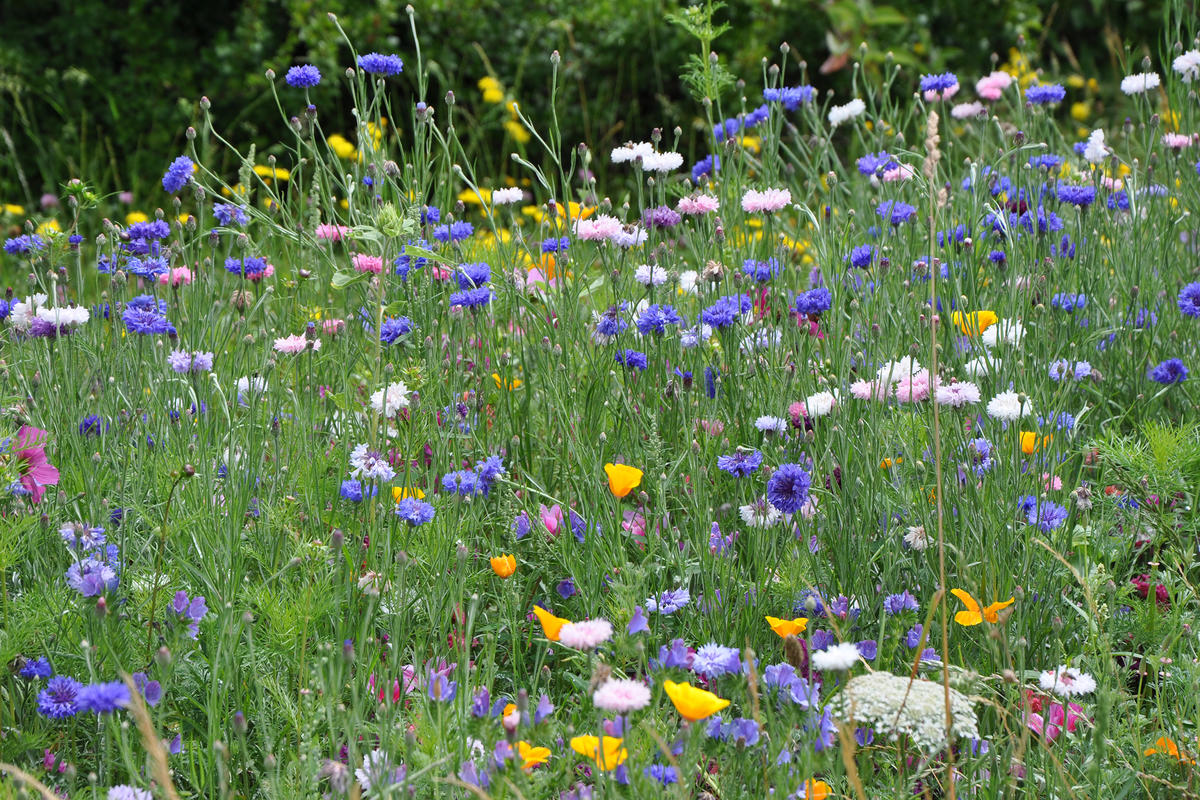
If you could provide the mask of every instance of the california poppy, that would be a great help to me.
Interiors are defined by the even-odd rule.
[[[534,747],[523,741],[519,741],[517,745],[518,756],[522,759],[522,769],[528,771],[534,767],[544,763],[550,758],[552,754],[548,747]]]
[[[984,310],[975,312],[964,313],[959,311],[952,312],[952,321],[961,331],[966,336],[972,337],[981,335],[990,326],[998,322],[998,317],[993,311]]]
[[[563,626],[571,620],[558,617],[539,606],[535,606],[533,610],[542,626],[544,634],[548,640],[556,642],[559,640],[559,635]]]
[[[676,683],[667,679],[663,685],[668,696],[681,716],[689,722],[696,722],[707,718],[730,705],[730,701],[719,697],[711,692],[697,688],[687,683]]]
[[[516,568],[516,561],[514,556],[510,554],[504,554],[490,559],[490,563],[493,570],[496,575],[504,579],[511,577],[514,573]]]
[[[1045,449],[1051,442],[1054,436],[1050,435],[1042,436],[1039,443],[1039,437],[1036,432],[1028,431],[1020,431],[1020,444],[1022,452],[1026,455],[1031,455],[1039,449]]]
[[[998,612],[1014,603],[1016,598],[1011,598],[1006,601],[994,603],[981,609],[980,604],[966,591],[957,588],[951,590],[951,594],[957,598],[966,606],[966,610],[957,612],[954,618],[956,623],[966,626],[978,625],[985,619],[990,623],[998,623]]]
[[[609,480],[609,489],[616,498],[623,498],[640,485],[644,472],[638,468],[622,464],[605,463],[604,468]]]
[[[797,636],[805,631],[808,622],[807,618],[783,619],[777,618],[770,616],[766,616],[765,619],[776,634],[783,639],[789,635]]]
[[[832,793],[831,787],[826,782],[818,780],[810,779],[804,784],[802,797],[806,800],[826,800]]]
[[[624,739],[604,736],[602,740],[595,736],[588,735],[575,737],[570,740],[570,745],[574,751],[595,761],[600,771],[607,771],[614,770],[626,760],[628,752],[622,745]]]

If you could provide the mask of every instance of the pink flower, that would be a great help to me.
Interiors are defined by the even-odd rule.
[[[723,431],[725,426],[723,422],[719,420],[712,420],[702,419],[697,421],[698,427],[706,433],[713,436],[719,436]]]
[[[317,226],[316,231],[316,238],[320,240],[332,241],[336,242],[345,240],[349,237],[351,229],[346,226],[323,223]]]
[[[772,189],[760,191],[753,189],[747,190],[742,199],[742,209],[748,213],[778,211],[789,205],[792,200],[790,189]]]
[[[593,693],[593,702],[596,707],[603,710],[621,714],[625,714],[644,708],[650,703],[651,693],[648,687],[640,681],[627,679],[609,679]]]
[[[639,512],[626,510],[623,514],[622,528],[641,543],[644,543],[646,538],[646,521],[643,515]]]
[[[882,175],[882,181],[887,182],[906,181],[912,179],[915,174],[914,168],[910,165],[906,164],[901,164],[892,169],[885,170]]]
[[[361,253],[357,253],[352,256],[352,261],[355,271],[366,273],[381,274],[383,270],[383,259],[377,256],[373,256]]]
[[[860,400],[866,400],[873,399],[878,401],[882,401],[886,400],[891,391],[891,384],[878,381],[874,381],[858,380],[850,385],[850,391],[852,396]]]
[[[289,354],[296,354],[304,351],[310,343],[308,339],[302,334],[298,334],[274,339],[274,349],[279,352]],[[315,339],[311,341],[312,350],[318,350],[321,344],[320,340]]]
[[[452,277],[453,273],[449,268],[434,263],[431,267],[431,272],[433,279],[441,281],[448,281]]]
[[[896,399],[902,403],[913,403],[923,401],[929,397],[931,390],[930,374],[926,368],[915,373],[903,375],[896,385]]]
[[[622,233],[622,224],[619,220],[609,215],[602,214],[591,220],[578,220],[575,224],[575,234],[579,239],[589,241],[604,241],[611,240]]]
[[[611,623],[599,617],[593,620],[586,620],[579,622],[569,622],[562,626],[559,636],[560,643],[568,647],[579,650],[591,650],[608,640],[612,636],[613,630]]]
[[[564,526],[564,516],[561,508],[557,503],[549,509],[544,505],[540,505],[539,514],[540,520],[551,537],[556,537],[560,531]]]
[[[193,277],[191,270],[185,266],[169,269],[169,272],[158,276],[158,282],[163,285],[171,285],[177,287],[181,285],[191,284]]]
[[[250,280],[256,282],[261,281],[263,278],[272,276],[275,271],[273,265],[268,263],[261,272],[253,273],[248,273],[244,276]]]
[[[959,103],[952,107],[951,112],[951,116],[955,119],[961,120],[986,115],[986,109],[979,101],[967,103]]]
[[[1058,476],[1053,476],[1049,473],[1042,473],[1042,478],[1045,491],[1058,490],[1062,489],[1062,479]]]
[[[1191,145],[1193,141],[1192,137],[1184,134],[1168,132],[1162,136],[1162,142],[1165,146],[1176,150],[1180,150]]]
[[[956,83],[941,91],[935,90],[928,90],[923,93],[923,97],[926,103],[930,103],[945,100],[954,96],[959,90],[959,84]]]
[[[1080,720],[1086,720],[1081,706],[1075,703],[1062,704],[1056,703],[1045,709],[1045,714],[1033,712],[1027,714],[1026,723],[1029,729],[1041,736],[1050,744],[1065,730],[1070,733],[1075,733]],[[1031,704],[1031,708],[1041,708],[1041,702]]]
[[[1120,191],[1123,187],[1123,180],[1118,178],[1113,178],[1110,176],[1103,176],[1101,179],[1101,183],[1108,191]]]
[[[690,215],[697,215],[709,213],[716,211],[719,207],[719,200],[715,196],[704,194],[699,194],[681,198],[677,205],[677,209],[681,214]]]
[[[969,382],[956,382],[938,386],[935,393],[935,399],[938,404],[959,408],[969,404],[975,404],[981,401],[980,390],[976,384]]]
[[[34,504],[39,503],[45,493],[45,486],[58,484],[59,470],[49,463],[44,448],[48,438],[47,431],[24,425],[18,432],[14,444],[13,455],[17,462],[21,485],[30,492]]]
[[[335,335],[343,331],[346,322],[342,319],[337,318],[327,319],[322,321],[322,330],[325,335]]]
[[[982,78],[976,83],[976,91],[982,99],[990,101],[998,100],[1002,94],[1012,83],[1012,76],[1005,72],[995,71],[989,75]]]
[[[796,401],[789,406],[788,411],[793,427],[802,428],[804,418],[809,416],[804,402],[800,401]]]

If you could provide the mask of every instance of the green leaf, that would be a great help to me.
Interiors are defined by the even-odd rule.
[[[365,281],[370,273],[353,273],[341,271],[336,271],[333,276],[331,282],[332,288],[340,290],[359,282]]]

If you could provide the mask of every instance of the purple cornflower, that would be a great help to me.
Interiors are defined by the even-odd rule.
[[[45,248],[45,241],[39,236],[35,234],[28,234],[6,239],[4,246],[4,251],[10,255],[23,254],[39,251]]]
[[[249,221],[249,217],[243,209],[237,206],[230,204],[222,203],[214,205],[213,209],[213,216],[222,226],[229,226],[235,224],[242,226],[246,225]]]
[[[681,215],[668,206],[663,205],[646,209],[643,213],[642,217],[643,223],[646,227],[651,228],[667,229],[672,228],[679,224],[681,220]]]
[[[742,295],[729,295],[722,297],[701,312],[701,322],[715,329],[719,329],[733,325],[741,316],[749,311],[753,305],[749,297]]]
[[[521,539],[528,535],[531,529],[531,522],[526,511],[521,511],[514,519],[512,525],[512,532],[515,539]]]
[[[406,316],[394,317],[390,317],[383,322],[381,326],[380,339],[385,344],[391,345],[402,336],[406,335],[412,331],[413,327],[410,319]]]
[[[756,471],[762,465],[763,455],[759,450],[753,450],[748,452],[739,450],[730,455],[719,456],[717,460],[717,467],[735,477],[745,477]]]
[[[392,76],[400,74],[403,70],[403,62],[399,56],[394,54],[387,55],[373,52],[358,57],[358,67],[368,73],[386,76]]]
[[[798,464],[782,464],[768,481],[767,497],[772,505],[784,513],[797,513],[808,499],[812,476]]]
[[[878,176],[883,174],[886,170],[897,168],[898,164],[893,159],[886,151],[881,151],[877,153],[870,153],[857,159],[856,165],[858,170],[862,175],[869,176]]]
[[[53,673],[51,666],[48,660],[44,658],[39,658],[26,661],[19,671],[21,677],[29,680],[49,678]]]
[[[686,587],[680,587],[679,589],[663,591],[658,598],[651,597],[646,600],[646,608],[649,612],[669,615],[686,607],[691,601],[690,593]]]
[[[291,66],[285,75],[285,80],[288,85],[294,88],[311,88],[317,86],[323,77],[317,67],[310,64]]]
[[[894,200],[889,200],[879,204],[876,209],[876,213],[884,220],[890,222],[891,225],[896,226],[908,221],[914,217],[916,213],[916,208],[909,204]]]
[[[1189,371],[1180,359],[1172,358],[1161,362],[1149,370],[1148,377],[1159,384],[1168,385],[1181,383],[1187,378]]]
[[[643,353],[630,349],[626,349],[615,354],[615,361],[619,364],[642,371],[646,369],[648,365],[647,356]]]
[[[866,268],[871,265],[875,254],[875,247],[869,244],[865,244],[853,248],[846,258],[850,261],[851,266],[859,268]]]
[[[918,602],[914,596],[905,589],[902,593],[889,595],[883,600],[883,610],[890,615],[896,615],[908,611],[914,611],[918,610],[919,606]]]

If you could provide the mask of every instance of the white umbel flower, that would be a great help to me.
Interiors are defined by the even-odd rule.
[[[814,668],[823,671],[845,671],[857,664],[861,657],[860,653],[856,644],[851,642],[845,642],[833,645],[822,651],[813,652],[811,660]]]
[[[833,701],[835,714],[843,721],[858,725],[872,725],[876,734],[886,736],[893,741],[904,735],[923,753],[933,753],[946,747],[946,688],[940,683],[917,678],[912,680],[886,672],[879,671],[853,677]],[[970,699],[955,689],[949,689],[951,738],[979,738],[978,721]]]

